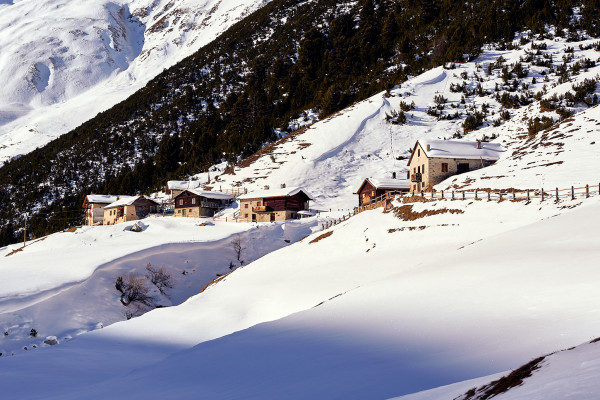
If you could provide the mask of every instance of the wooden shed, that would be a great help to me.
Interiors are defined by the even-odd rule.
[[[366,178],[355,193],[359,196],[359,207],[370,203],[374,199],[391,192],[408,192],[410,188],[410,182],[406,179],[397,179],[375,178]]]

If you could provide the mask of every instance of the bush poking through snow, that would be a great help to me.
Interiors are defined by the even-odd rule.
[[[171,274],[165,271],[164,267],[157,268],[148,263],[146,267],[148,272],[147,277],[157,288],[163,295],[166,295],[166,289],[174,288],[173,287],[172,277]]]
[[[120,300],[123,305],[128,306],[133,303],[137,303],[152,307],[154,306],[153,299],[148,292],[150,291],[146,283],[146,278],[143,276],[137,276],[133,274],[129,274],[124,276],[119,275],[116,279],[115,287],[121,294],[121,298]]]
[[[30,332],[30,336],[34,338],[37,337],[37,333],[38,334],[37,330],[32,328]]]
[[[247,248],[243,247],[241,236],[239,234],[235,236],[231,242],[234,251],[236,255],[237,261],[239,262],[240,266],[244,264],[244,260],[242,260],[242,257],[243,251]]]

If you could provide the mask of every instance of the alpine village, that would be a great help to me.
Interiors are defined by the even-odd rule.
[[[495,1],[321,0],[0,0],[0,273],[0,387],[9,399],[358,399],[447,400],[600,399],[600,230],[600,3],[596,0],[499,0]]]

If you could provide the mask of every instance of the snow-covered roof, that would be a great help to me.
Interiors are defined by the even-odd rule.
[[[222,200],[230,200],[234,198],[235,196],[228,194],[220,192],[211,191],[207,191],[198,189],[188,189],[187,191],[206,198]]]
[[[198,181],[178,181],[172,180],[174,181],[168,181],[167,184],[167,188],[170,190],[184,190],[193,189],[197,188],[200,184],[200,182]]]
[[[122,206],[127,206],[131,205],[138,199],[142,197],[147,199],[148,200],[155,202],[155,201],[151,199],[146,196],[120,196],[122,197],[118,200],[112,203],[107,205],[105,208],[112,208]]]
[[[500,158],[501,153],[505,151],[499,143],[481,142],[480,148],[477,148],[477,142],[473,141],[445,140],[434,140],[420,139],[418,142],[421,146],[427,157],[432,158],[447,158],[470,159],[480,159],[496,161]]]
[[[377,189],[410,189],[410,182],[406,179],[377,178],[368,178],[367,180]]]
[[[300,192],[304,192],[310,200],[314,200],[311,196],[304,188],[300,187],[288,187],[290,188],[271,189],[255,191],[238,197],[240,200],[251,199],[263,198],[276,197],[285,197],[292,196]]]
[[[89,203],[102,204],[109,204],[118,200],[120,196],[107,195],[95,194],[91,194],[86,196],[86,198]]]

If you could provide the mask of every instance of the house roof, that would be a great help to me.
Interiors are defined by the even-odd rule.
[[[186,191],[197,195],[203,197],[212,199],[225,200],[230,200],[234,198],[235,196],[228,194],[220,192],[202,190],[198,189],[187,189]]]
[[[146,196],[120,196],[122,197],[118,200],[112,203],[108,204],[105,208],[112,208],[122,206],[127,206],[131,205],[137,200],[140,198],[144,198],[151,201],[156,203],[157,202],[153,200]]]
[[[200,184],[200,182],[198,181],[177,181],[173,180],[167,182],[167,188],[170,190],[184,190],[193,189],[197,188]]]
[[[442,140],[426,140],[420,139],[415,145],[415,149],[419,144],[428,158],[441,158],[464,159],[479,159],[495,161],[499,159],[501,154],[505,151],[499,143],[481,142],[481,148],[478,150],[476,141]],[[409,166],[414,154],[414,150],[408,162]],[[426,150],[429,144],[430,149]]]
[[[119,196],[107,195],[95,194],[91,194],[86,196],[86,199],[88,203],[101,204],[109,204],[116,201],[121,197]]]
[[[406,179],[377,178],[366,178],[355,193],[358,194],[367,181],[376,189],[406,190],[410,190],[410,182]]]
[[[309,193],[302,187],[288,187],[290,188],[272,189],[255,191],[250,193],[239,196],[238,199],[242,200],[251,199],[265,198],[280,197],[287,197],[292,196],[300,192],[302,192],[307,196],[309,200],[313,200]]]

